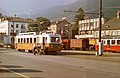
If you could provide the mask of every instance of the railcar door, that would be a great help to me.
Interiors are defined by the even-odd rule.
[[[43,37],[42,40],[42,50],[46,49],[45,48],[45,44],[47,39],[47,37]]]
[[[107,48],[110,48],[110,40],[107,40]]]

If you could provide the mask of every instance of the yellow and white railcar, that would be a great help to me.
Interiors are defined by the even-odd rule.
[[[15,49],[21,51],[21,50],[25,50],[32,51],[39,47],[40,51],[42,48],[46,54],[47,53],[51,51],[52,51],[56,52],[61,51],[61,41],[62,43],[61,39],[61,35],[59,34],[47,33],[43,33],[38,35],[37,36],[35,32],[30,32],[28,33],[21,33],[15,37]]]

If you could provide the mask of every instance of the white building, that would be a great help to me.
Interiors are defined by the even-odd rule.
[[[88,19],[79,21],[79,35],[86,34],[91,35],[92,34],[92,30],[98,27],[99,27],[99,18],[94,18],[96,19]],[[104,18],[102,18],[102,24],[104,24],[105,20],[104,22]]]
[[[0,41],[1,39],[0,43],[1,42],[5,44],[11,44],[13,41],[14,36],[22,32],[27,32],[28,28],[28,24],[30,21],[29,20],[17,17],[12,18],[14,17],[10,18],[8,18],[5,20],[0,19],[0,34],[1,32],[0,37]]]
[[[120,36],[120,11],[118,11],[117,16],[117,17],[112,18],[106,22],[104,22],[106,23],[102,25],[101,30],[101,37],[105,38],[103,37],[109,37],[109,36],[114,38],[115,37]],[[97,28],[93,30],[93,34],[95,38],[98,38],[99,36],[99,28]]]
[[[85,37],[95,37],[93,35],[93,31],[94,29],[99,27],[99,18],[96,18],[92,19],[88,19],[79,21],[79,31],[78,32],[79,34],[74,37],[78,38],[83,37],[81,38]],[[105,22],[104,18],[102,18],[102,24],[106,23]],[[87,35],[88,36],[86,36],[86,35]]]

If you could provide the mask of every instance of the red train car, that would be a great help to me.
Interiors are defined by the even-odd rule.
[[[75,49],[88,50],[89,48],[89,39],[85,38],[87,39],[69,39],[71,40],[66,39],[62,39],[62,49]]]
[[[67,39],[62,39],[62,49],[67,49],[65,50],[69,49],[70,45],[69,40]]]
[[[73,49],[88,50],[89,48],[89,39],[85,38],[87,39],[71,39],[70,42],[70,48]]]
[[[120,39],[102,39],[103,45],[103,51],[106,52],[106,51],[111,52],[120,52]],[[98,42],[97,40],[96,49],[97,51],[98,49]]]

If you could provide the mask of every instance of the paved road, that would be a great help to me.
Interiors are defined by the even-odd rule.
[[[2,63],[0,65],[0,78],[10,78],[8,77],[14,78],[18,77],[23,78],[32,78],[36,77],[41,78],[120,78],[120,63],[118,62],[111,62],[95,60],[91,60],[79,58],[70,58],[63,55],[64,54],[58,55],[40,55],[42,56],[37,55],[35,56],[31,53],[18,52],[10,49],[6,50],[4,49],[0,49],[0,58],[2,59]],[[80,54],[79,56],[81,56]]]

